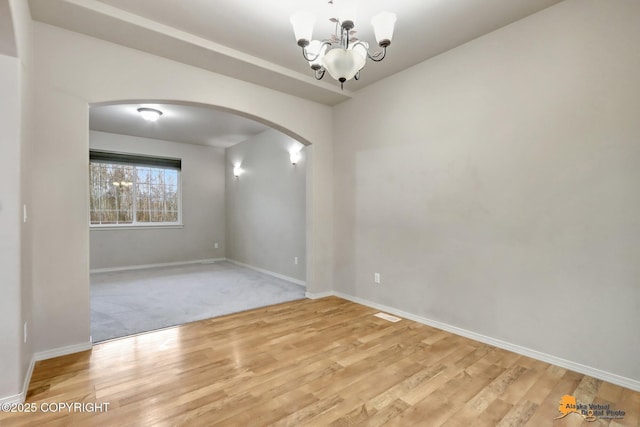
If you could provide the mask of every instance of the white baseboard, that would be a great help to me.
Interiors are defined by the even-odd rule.
[[[23,390],[20,394],[12,395],[4,397],[0,397],[0,405],[9,404],[23,403],[25,400],[26,396],[26,392]]]
[[[88,342],[49,350],[35,353],[32,357],[26,374],[23,382],[22,391],[18,394],[0,398],[0,404],[24,403],[36,362],[57,357],[88,350],[92,348],[92,343]]]
[[[23,382],[22,391],[18,394],[4,397],[0,397],[0,405],[7,404],[17,404],[24,403],[32,375],[35,364],[35,360],[32,356],[32,358]]]
[[[28,370],[25,376],[23,383],[22,393],[20,394],[21,398],[21,399],[20,403],[24,402],[26,398],[26,396],[32,376],[36,362],[35,355],[32,355],[28,369]]]
[[[323,298],[335,295],[336,294],[332,291],[328,291],[324,292],[314,293],[306,292],[305,294],[306,298],[312,299],[316,299]]]
[[[43,351],[34,353],[34,357],[35,361],[40,361],[75,353],[89,350],[93,347],[91,342],[86,342],[58,348]]]
[[[347,300],[408,319],[477,341],[548,363],[621,386],[636,391],[640,391],[640,381],[625,377],[558,357],[484,335],[444,323],[412,314],[392,307],[376,303],[357,297],[340,292],[334,291],[330,294]],[[319,297],[329,296],[324,293]]]
[[[34,355],[31,359],[28,369],[23,382],[22,390],[19,394],[2,398],[0,398],[0,404],[5,404],[24,403],[33,372],[36,361]]]
[[[179,266],[183,265],[204,264],[208,264],[213,263],[217,261],[224,261],[226,258],[213,258],[211,259],[207,259],[188,261],[171,262],[167,263],[150,264],[119,267],[108,268],[92,269],[90,270],[90,274],[94,274],[115,272],[137,270],[147,269],[151,268],[168,267]]]
[[[230,262],[234,264],[260,272],[280,279],[284,280],[306,287],[306,282],[304,281],[287,276],[267,270],[247,264],[227,258],[226,261]]]

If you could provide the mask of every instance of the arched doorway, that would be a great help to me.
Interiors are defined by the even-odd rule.
[[[91,326],[93,343],[304,297],[306,278],[306,162],[304,144],[260,121],[207,105],[182,102],[128,100],[91,104],[89,126],[89,189],[91,300]],[[156,114],[155,121],[146,121],[139,115],[150,111]],[[304,153],[294,163],[289,159],[292,152]],[[241,163],[243,177],[234,176]]]
[[[38,51],[56,53],[39,56],[38,75],[33,87],[33,137],[34,143],[33,168],[39,172],[32,186],[33,205],[30,216],[34,232],[32,258],[33,263],[32,334],[34,350],[49,355],[61,355],[90,348],[89,260],[88,195],[89,106],[125,100],[162,100],[208,106],[242,114],[268,124],[303,143],[314,143],[307,147],[307,225],[307,292],[315,296],[331,292],[333,276],[333,199],[332,108],[222,75],[209,72],[166,59],[56,28],[41,27],[38,33]]]

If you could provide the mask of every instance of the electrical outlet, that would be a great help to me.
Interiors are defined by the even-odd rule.
[[[374,273],[374,283],[379,284],[381,283],[381,278],[380,273]]]
[[[298,263],[298,257],[296,257],[298,256],[294,257],[294,264],[297,265]]]
[[[27,343],[27,322],[24,322],[23,329],[23,335],[24,343]]]
[[[218,249],[219,248],[219,244],[217,243],[218,242],[214,243],[214,249]]]

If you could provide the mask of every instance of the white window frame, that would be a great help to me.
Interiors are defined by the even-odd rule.
[[[129,223],[92,224],[89,216],[89,225],[91,230],[136,229],[147,229],[154,228],[175,229],[184,227],[182,220],[182,172],[181,168],[174,168],[162,166],[155,166],[147,164],[131,162],[132,163],[123,163],[104,161],[100,160],[96,161],[90,160],[89,166],[96,164],[123,165],[132,166],[135,168],[155,168],[177,170],[178,216],[177,222],[137,222],[137,170],[134,174],[134,179],[132,187],[133,198],[133,221]]]

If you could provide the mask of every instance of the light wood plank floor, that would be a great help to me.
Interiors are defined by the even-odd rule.
[[[89,351],[37,363],[28,392],[27,402],[40,408],[43,403],[76,402],[108,402],[108,411],[99,413],[77,412],[0,414],[0,426],[82,425],[119,426],[167,425],[240,426],[340,426],[345,425],[430,426],[640,426],[640,393],[407,320],[393,323],[374,317],[375,310],[334,297],[297,301],[194,323],[97,345]],[[589,423],[576,413],[558,420],[558,403],[563,395],[574,395],[580,403],[602,403],[627,412],[623,420],[599,420]]]

